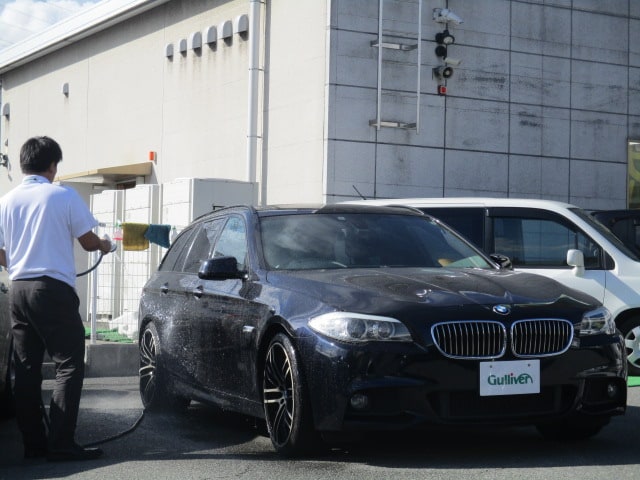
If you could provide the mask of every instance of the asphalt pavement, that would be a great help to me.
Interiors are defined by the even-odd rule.
[[[416,480],[420,479],[449,480],[601,480],[606,477],[621,480],[637,480],[640,464],[636,440],[640,429],[640,387],[630,388],[627,414],[616,418],[597,436],[587,441],[567,443],[544,441],[533,428],[493,429],[444,434],[432,431],[416,435],[390,434],[381,437],[371,436],[359,444],[339,448],[311,458],[292,460],[280,458],[274,451],[268,438],[247,418],[195,403],[184,414],[146,414],[138,424],[143,411],[138,391],[138,378],[134,376],[119,377],[95,377],[85,379],[77,432],[77,441],[84,445],[98,442],[106,454],[96,461],[49,463],[43,459],[23,460],[20,436],[14,419],[0,421],[0,480],[70,479],[203,480],[230,478],[294,480],[341,479],[357,480],[386,479]],[[53,382],[47,379],[44,384],[45,403],[49,399]],[[125,434],[136,423],[137,428]]]

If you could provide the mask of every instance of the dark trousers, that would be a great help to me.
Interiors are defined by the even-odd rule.
[[[26,280],[13,280],[10,292],[10,304],[14,345],[16,413],[18,425],[22,433],[25,447],[39,447],[47,444],[53,448],[65,448],[73,444],[84,377],[85,332],[79,312],[79,299],[74,289],[66,283],[45,276]],[[46,435],[41,408],[42,365],[45,349],[55,364],[56,376],[49,412],[50,420],[48,439]]]

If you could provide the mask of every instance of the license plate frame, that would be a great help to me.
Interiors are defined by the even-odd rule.
[[[480,362],[479,377],[480,396],[518,395],[525,394],[536,394],[540,393],[541,374],[540,373],[540,360],[536,359],[529,359],[525,360],[503,361],[496,361]]]

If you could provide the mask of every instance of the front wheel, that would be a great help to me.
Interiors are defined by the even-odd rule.
[[[140,337],[139,351],[140,355],[139,378],[139,386],[141,398],[144,408],[150,411],[160,411],[173,410],[178,411],[186,409],[190,402],[187,398],[177,395],[171,391],[166,377],[168,373],[162,368],[161,353],[161,347],[157,329],[153,323],[148,323],[144,328]]]
[[[263,384],[263,399],[266,422],[270,438],[276,451],[283,456],[294,457],[310,453],[315,446],[319,446],[319,436],[315,430],[313,424],[311,408],[296,352],[289,338],[285,335],[280,333],[271,340],[264,361]]]
[[[640,316],[634,316],[620,323],[619,328],[623,335],[627,358],[628,372],[629,376],[640,376]]]

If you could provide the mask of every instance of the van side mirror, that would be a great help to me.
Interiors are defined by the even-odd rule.
[[[494,254],[490,254],[490,258],[496,263],[498,264],[501,269],[513,270],[513,266],[511,261],[510,258],[504,255],[500,254],[492,253]]]
[[[574,275],[578,276],[582,276],[585,270],[584,255],[582,251],[575,249],[568,249],[567,254],[566,261],[569,266],[573,267],[573,271]]]
[[[199,279],[212,280],[245,279],[247,273],[239,270],[236,258],[231,256],[224,256],[205,260],[201,265],[198,272]]]

